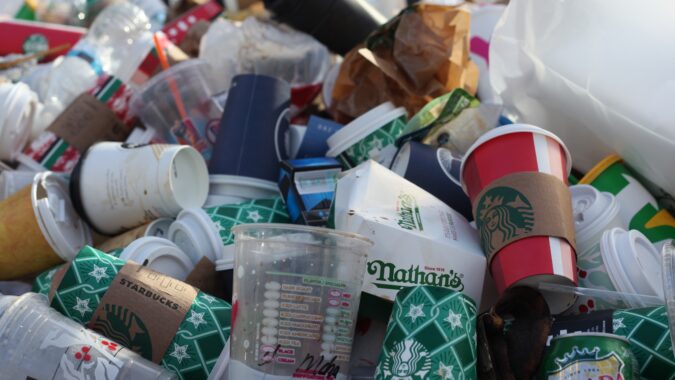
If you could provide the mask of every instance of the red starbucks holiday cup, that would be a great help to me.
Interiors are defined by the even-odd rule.
[[[563,142],[555,135],[538,127],[522,124],[514,124],[491,130],[476,141],[467,152],[461,168],[460,176],[462,187],[474,204],[479,193],[492,182],[507,175],[522,172],[539,172],[553,175],[567,185],[567,178],[571,170],[571,156]],[[534,236],[515,241],[503,247],[494,257],[490,265],[490,270],[500,294],[510,287],[516,285],[527,285],[535,287],[540,282],[552,283],[573,286],[577,284],[575,251],[567,240],[550,236]],[[552,313],[561,312],[573,304],[575,296],[552,292],[545,295]]]

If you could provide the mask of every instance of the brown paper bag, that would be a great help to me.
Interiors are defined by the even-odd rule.
[[[408,8],[372,34],[365,43],[354,48],[345,58],[333,89],[331,111],[338,121],[345,123],[386,101],[405,107],[410,115],[416,113],[430,100],[460,87],[475,95],[478,78],[478,67],[469,59],[469,43],[470,13],[465,9],[427,4],[420,4]]]

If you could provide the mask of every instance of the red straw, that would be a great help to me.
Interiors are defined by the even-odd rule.
[[[186,120],[188,119],[184,104],[180,96],[177,85],[171,76],[167,76],[168,83],[175,102],[182,120]],[[162,66],[163,70],[166,70],[170,68],[169,62],[159,41],[158,35],[155,33],[153,36],[155,46],[161,66]]]

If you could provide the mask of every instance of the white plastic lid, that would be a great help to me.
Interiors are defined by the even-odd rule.
[[[610,278],[616,290],[620,292],[636,294],[654,295],[663,299],[664,295],[662,276],[662,261],[659,253],[654,246],[643,234],[636,230],[626,231],[618,227],[603,233],[601,245],[601,254]],[[645,306],[640,304],[632,306],[638,307]]]
[[[31,196],[33,206],[37,222],[44,236],[56,254],[66,261],[72,261],[83,246],[92,244],[91,232],[89,228],[76,212],[69,197],[66,181],[53,172],[43,172],[36,175],[33,181]]]
[[[37,96],[26,84],[22,83],[11,84],[4,83],[0,85],[0,106],[3,110],[0,119],[0,159],[14,161],[25,145],[27,143],[31,133],[31,128],[36,109]]]
[[[357,118],[337,131],[327,139],[327,143],[330,148],[326,154],[329,157],[335,157],[359,141],[391,121],[407,114],[406,109],[402,107],[396,108],[389,101],[378,106]]]
[[[220,258],[223,245],[218,231],[215,225],[203,209],[196,208],[183,210],[169,228],[168,239],[175,243],[178,247],[190,257],[195,265],[202,257],[206,257],[215,262]]]
[[[663,285],[668,316],[671,338],[671,342],[675,342],[675,247],[673,247],[673,240],[669,240],[663,247],[662,254],[662,267]]]
[[[183,281],[194,268],[194,264],[184,252],[172,242],[166,239],[157,237],[143,237],[136,240],[126,247],[120,255],[120,259],[134,261],[142,265],[147,260],[147,267],[156,271]]]
[[[162,238],[167,238],[169,229],[171,225],[174,221],[174,219],[168,218],[159,218],[150,223],[147,227],[145,232],[145,236],[150,236]]]
[[[612,194],[605,192],[601,192],[589,185],[576,185],[569,188],[571,192],[574,224],[577,236],[577,240],[583,240],[597,229],[607,225],[611,220],[611,216],[615,215],[618,211],[618,204]]]
[[[481,136],[473,143],[464,156],[460,170],[460,178],[463,178],[463,171],[468,157],[481,145],[492,139],[496,138],[503,135],[524,132],[537,133],[551,138],[559,143],[563,149],[566,155],[567,175],[571,174],[572,165],[572,161],[570,152],[560,138],[554,134],[548,131],[536,126],[525,124],[512,124],[492,129]],[[464,181],[462,180],[462,187],[466,193],[467,192]]]
[[[271,198],[280,195],[278,185],[274,182],[250,177],[226,175],[209,175],[209,199],[207,199],[207,205],[219,205],[240,203],[252,199],[260,199]]]

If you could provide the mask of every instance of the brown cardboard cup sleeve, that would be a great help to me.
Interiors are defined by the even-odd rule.
[[[558,178],[549,174],[534,172],[522,172],[511,174],[493,181],[474,199],[473,211],[480,237],[480,243],[490,263],[496,253],[507,245],[525,238],[537,236],[552,236],[564,239],[576,250],[576,245],[570,192],[565,184]]]
[[[103,296],[89,323],[89,327],[113,339],[138,352],[142,352],[144,357],[151,357],[153,362],[160,363],[186,314],[198,293],[198,290],[182,282],[165,275],[155,272],[133,262],[127,262],[115,277],[109,288]]]

